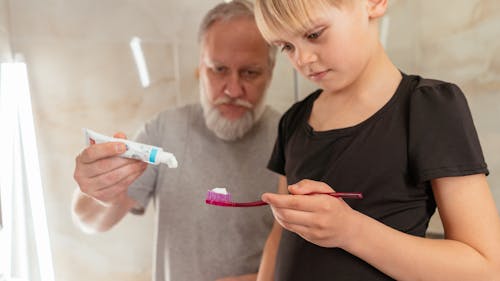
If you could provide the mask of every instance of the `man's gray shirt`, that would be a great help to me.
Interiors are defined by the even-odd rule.
[[[230,142],[219,139],[206,127],[202,110],[200,105],[189,105],[181,108],[162,112],[142,128],[136,139],[140,142],[160,147],[176,156],[180,167],[171,170],[165,165],[154,166],[150,165],[145,172],[129,189],[128,194],[145,208],[153,198],[156,213],[154,277],[156,281],[184,281],[214,280],[218,278],[257,272],[263,247],[273,221],[272,214],[268,206],[248,208],[235,208],[221,207],[204,204],[207,190],[217,187],[224,187],[231,193],[233,200],[242,202],[259,200],[263,192],[277,192],[277,176],[265,168],[275,141],[279,116],[277,112],[267,107],[261,119],[242,139]]]

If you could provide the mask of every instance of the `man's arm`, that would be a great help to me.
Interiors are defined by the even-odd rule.
[[[72,205],[72,212],[73,220],[83,231],[88,233],[103,232],[108,230],[116,224],[136,205],[135,201],[129,198],[125,198],[120,202],[116,202],[112,205],[107,205],[81,192],[79,188],[75,189]]]

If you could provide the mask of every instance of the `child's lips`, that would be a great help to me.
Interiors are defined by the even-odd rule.
[[[325,70],[323,71],[315,72],[311,73],[308,75],[311,80],[317,81],[322,79],[329,71],[330,70]]]

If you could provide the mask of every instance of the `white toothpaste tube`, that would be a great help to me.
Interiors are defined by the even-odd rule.
[[[169,168],[177,168],[178,163],[174,155],[171,153],[163,151],[162,148],[144,144],[124,139],[110,137],[84,128],[83,130],[85,137],[87,145],[110,142],[120,142],[126,144],[127,149],[125,153],[120,154],[121,157],[137,159],[151,164],[157,165],[161,163],[168,165]]]

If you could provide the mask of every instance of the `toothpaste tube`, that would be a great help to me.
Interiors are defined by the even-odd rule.
[[[83,128],[85,138],[87,145],[109,142],[120,142],[126,144],[127,149],[125,153],[120,154],[121,157],[137,159],[147,163],[157,165],[161,163],[168,165],[169,168],[177,168],[178,163],[174,155],[171,153],[163,151],[162,148],[144,144],[131,141],[125,139],[115,138],[100,134],[91,130]]]

